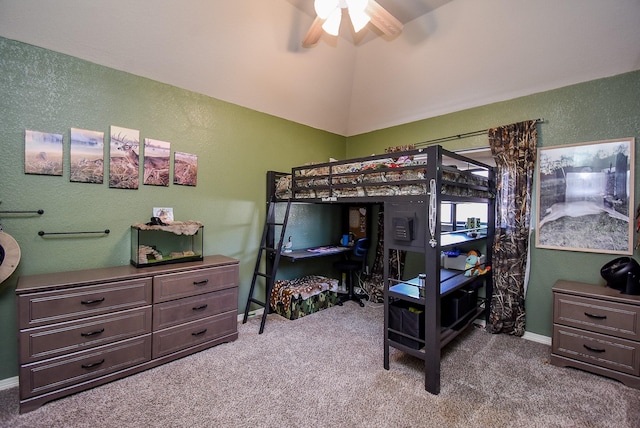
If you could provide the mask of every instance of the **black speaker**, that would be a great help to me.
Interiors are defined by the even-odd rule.
[[[601,275],[606,281],[608,287],[618,290],[625,294],[640,295],[640,266],[635,259],[628,257],[620,257],[609,262],[601,268]]]

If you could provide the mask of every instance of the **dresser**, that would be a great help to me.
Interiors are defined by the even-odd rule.
[[[561,280],[553,286],[553,328],[551,365],[574,367],[618,380],[628,386],[640,389],[640,296],[622,294],[617,290],[602,286]]]
[[[238,336],[237,327],[239,265],[236,259],[214,254],[199,261],[141,268],[122,266],[19,277],[16,290],[18,307],[19,369],[20,413],[30,411],[49,401],[145,370],[224,342],[234,341]]]

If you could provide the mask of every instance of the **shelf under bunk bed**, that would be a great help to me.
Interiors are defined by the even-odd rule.
[[[440,333],[440,349],[444,347],[486,311],[486,299],[478,296],[478,291],[482,286],[483,276],[466,276],[464,271],[448,269],[440,269],[441,322]],[[424,317],[422,311],[426,305],[426,298],[419,293],[419,277],[406,280],[389,280],[395,285],[389,286],[388,297],[394,300],[395,306],[391,303],[390,310],[391,319],[389,329],[391,346],[424,359]],[[404,318],[398,323],[398,317]],[[427,285],[431,281],[427,277]],[[418,312],[415,308],[421,308]]]

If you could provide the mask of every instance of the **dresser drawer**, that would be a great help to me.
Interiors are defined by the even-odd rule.
[[[20,371],[20,395],[21,399],[56,390],[105,375],[120,370],[149,361],[151,357],[151,334],[119,342],[68,355],[21,366]]]
[[[559,293],[554,293],[554,323],[581,328],[596,332],[633,340],[640,340],[640,310],[639,306]]]
[[[237,310],[238,305],[237,298],[238,294],[237,287],[223,290],[157,304],[153,308],[153,329],[158,330],[191,321],[230,311]]]
[[[553,325],[552,353],[603,367],[636,376],[640,375],[640,343],[563,326]]]
[[[153,359],[166,355],[197,345],[214,340],[237,331],[237,310],[234,311],[183,324],[153,333]]]
[[[152,278],[142,278],[142,279],[113,282],[67,289],[29,294],[18,295],[19,327],[23,329],[53,323],[65,321],[148,305],[152,304],[151,291]]]
[[[151,333],[152,317],[151,305],[146,307],[62,323],[20,331],[19,339],[20,345],[20,361],[25,363],[83,350],[89,347],[97,346],[122,340],[136,336]]]
[[[154,288],[154,303],[163,302],[180,298],[187,297],[227,288],[236,287],[239,279],[238,265],[201,269],[185,272],[155,276],[153,280]]]

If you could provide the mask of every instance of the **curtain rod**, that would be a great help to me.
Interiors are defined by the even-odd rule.
[[[444,137],[433,139],[417,143],[414,145],[417,147],[425,146],[438,143],[451,141],[469,137],[482,135],[488,132],[490,128],[480,130]],[[544,119],[542,118],[535,119],[536,123],[544,123]]]

